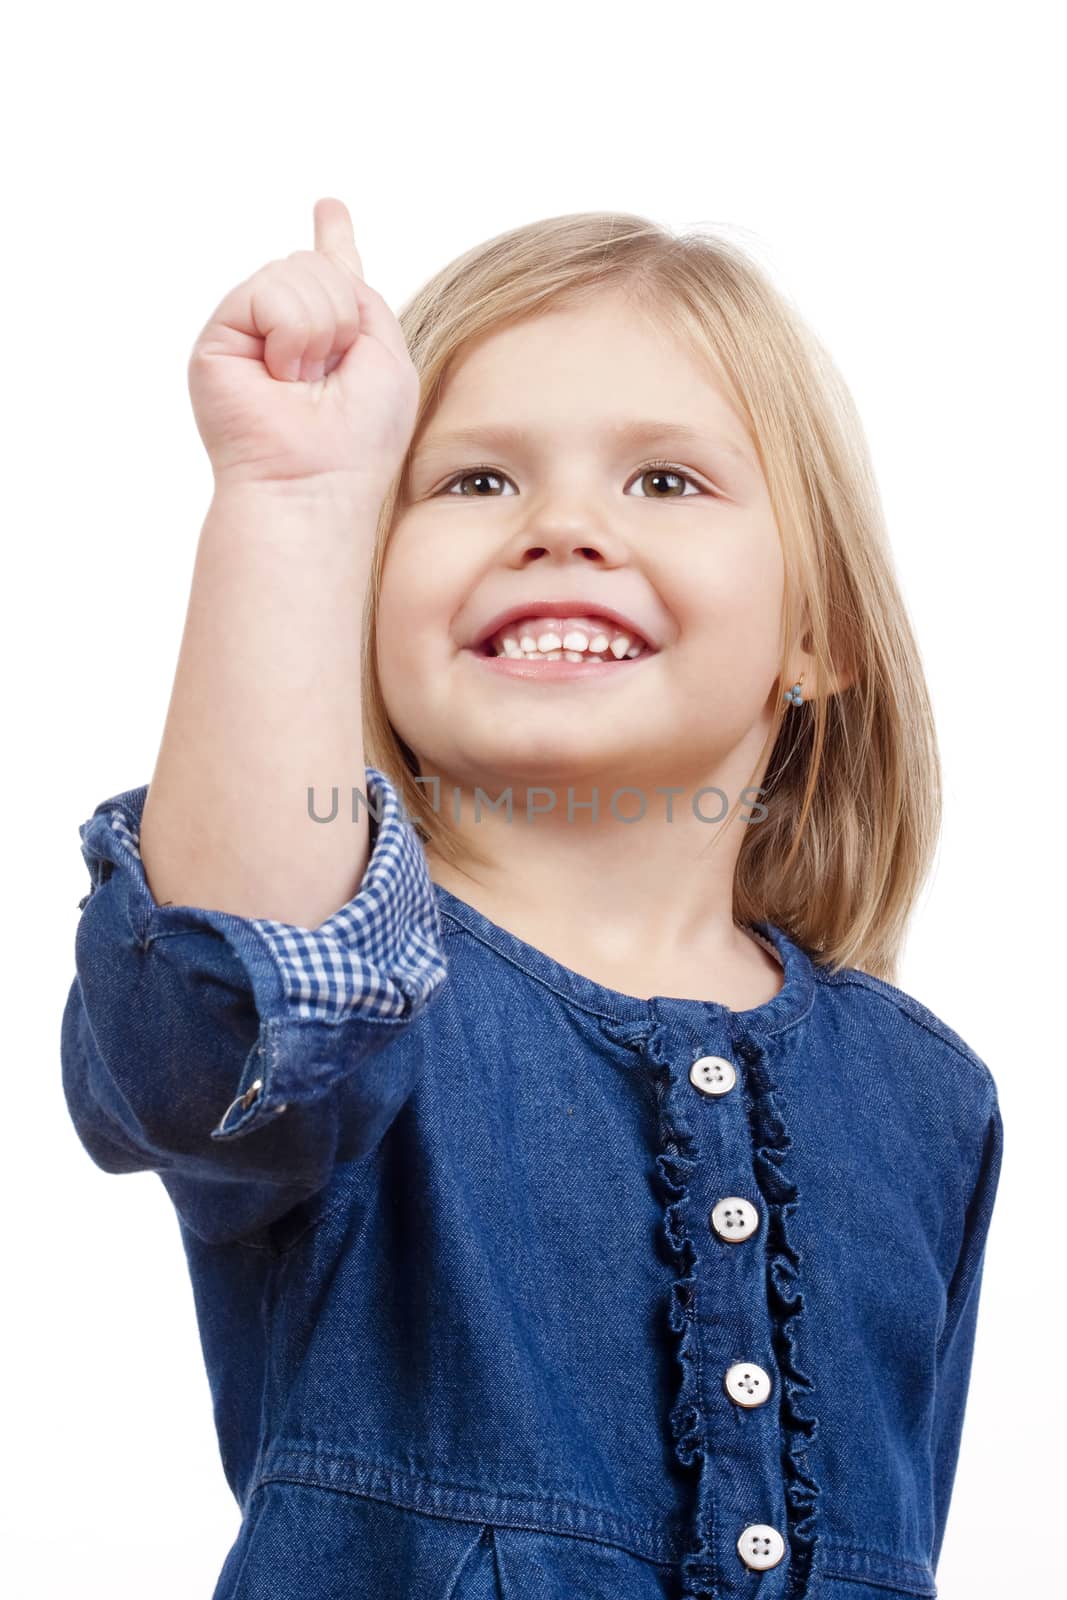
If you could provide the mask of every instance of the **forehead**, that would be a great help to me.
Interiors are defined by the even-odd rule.
[[[444,376],[431,414],[425,419],[416,451],[422,457],[480,444],[520,445],[525,441],[595,443],[601,439],[620,447],[657,437],[668,443],[713,442],[727,453],[758,466],[749,431],[726,396],[725,387],[704,351],[696,352],[650,309],[637,307],[618,293],[602,292],[587,304],[553,309],[491,331],[458,353]]]

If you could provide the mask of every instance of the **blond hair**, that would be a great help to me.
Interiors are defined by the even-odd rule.
[[[477,858],[416,778],[416,761],[390,724],[377,672],[377,605],[384,556],[407,468],[449,368],[476,338],[539,313],[579,304],[602,289],[620,290],[707,365],[750,432],[767,484],[785,559],[784,638],[790,641],[804,601],[810,624],[803,641],[815,660],[803,705],[791,710],[785,701],[787,662],[781,662],[774,722],[756,768],[771,753],[758,798],[768,809],[762,821],[745,827],[733,884],[735,922],[770,921],[833,970],[852,965],[893,983],[910,913],[933,860],[941,821],[941,775],[933,716],[918,649],[896,578],[865,437],[850,394],[823,347],[759,267],[736,244],[697,228],[677,237],[645,217],[617,212],[582,212],[531,222],[475,246],[430,278],[397,315],[421,383],[419,409],[409,452],[382,508],[364,628],[364,735],[366,759],[392,779],[420,836],[451,861]],[[844,670],[846,687],[826,692]]]

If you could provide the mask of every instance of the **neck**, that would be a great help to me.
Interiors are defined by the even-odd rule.
[[[734,923],[733,884],[737,859],[756,797],[742,798],[751,771],[678,783],[673,796],[656,791],[662,779],[645,782],[635,775],[614,780],[510,783],[480,777],[468,784],[441,777],[439,808],[466,843],[483,855],[487,862],[450,861],[428,843],[425,850],[432,879],[492,920],[570,968],[625,993],[689,994],[744,1009],[770,998],[780,986],[781,971],[776,959]],[[490,801],[511,793],[512,812],[483,803],[475,821],[474,789],[479,785]],[[735,998],[710,992],[729,987]]]

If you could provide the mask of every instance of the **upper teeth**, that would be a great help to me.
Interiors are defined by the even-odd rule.
[[[631,633],[604,619],[588,618],[541,617],[513,620],[489,640],[496,654],[517,658],[525,657],[579,661],[583,659],[606,659],[608,652],[616,659],[635,658],[644,652],[645,645]]]

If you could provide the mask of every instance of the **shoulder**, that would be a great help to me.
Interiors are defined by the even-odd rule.
[[[856,968],[842,968],[835,972],[815,965],[816,981],[828,1004],[851,1014],[875,1036],[906,1045],[909,1053],[928,1063],[933,1057],[943,1069],[951,1071],[980,1098],[987,1102],[996,1100],[997,1087],[989,1066],[955,1029],[920,1000],[890,982]]]

